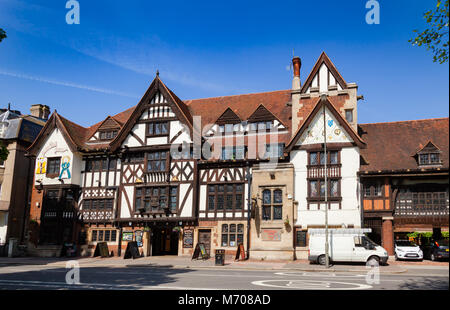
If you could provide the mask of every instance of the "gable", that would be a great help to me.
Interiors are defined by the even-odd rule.
[[[326,118],[325,121],[325,129],[324,131],[323,116],[323,111],[321,108],[319,113],[314,116],[311,122],[304,131],[298,140],[296,145],[304,145],[311,144],[324,143],[324,133],[326,130],[326,143],[353,143],[354,141],[347,132],[345,128],[340,124],[338,119],[333,115],[327,107],[325,109]]]
[[[439,148],[431,141],[429,141],[426,145],[419,150],[416,154],[429,153],[439,153],[441,152]]]
[[[173,143],[173,138],[179,138],[179,136],[186,132],[186,126],[189,130],[189,137],[192,133],[192,118],[183,102],[172,92],[167,88],[157,76],[147,90],[123,128],[119,133],[117,137],[111,144],[112,152],[121,146],[128,147],[137,147],[157,145]],[[165,123],[165,130],[164,134],[157,137],[149,137],[148,133],[150,124],[156,123]]]
[[[342,90],[347,88],[347,84],[338,71],[327,55],[323,52],[316,63],[304,84],[301,89],[301,93],[322,92],[327,92],[331,90]]]
[[[237,124],[242,122],[240,118],[237,116],[235,112],[234,112],[229,108],[227,108],[223,114],[219,117],[215,123],[218,125],[231,124]]]
[[[329,100],[327,95],[323,94],[318,98],[314,108],[290,141],[286,149],[286,151],[290,152],[294,146],[299,146],[307,144],[316,144],[325,143],[324,134],[326,130],[327,143],[349,143],[356,145],[360,148],[365,148],[366,144],[365,143],[336,109]],[[325,130],[324,127],[324,106],[325,108]]]

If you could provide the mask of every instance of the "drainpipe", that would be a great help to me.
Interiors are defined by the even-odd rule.
[[[252,176],[250,173],[250,168],[248,165],[247,170],[248,192],[248,204],[247,223],[247,253],[246,258],[248,261],[250,254],[250,229],[251,209],[251,192]]]

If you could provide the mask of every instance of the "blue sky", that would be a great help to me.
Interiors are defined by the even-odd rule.
[[[291,87],[292,73],[289,69],[293,51],[302,59],[301,80],[305,81],[320,53],[325,51],[347,82],[356,82],[365,100],[359,101],[358,121],[362,123],[445,117],[449,115],[449,66],[432,63],[432,53],[424,48],[412,46],[408,41],[413,35],[412,29],[423,29],[425,25],[422,14],[435,6],[435,0],[420,1],[380,0],[381,18],[379,25],[369,25],[365,23],[366,0],[328,1],[163,1],[124,1],[80,0],[80,25],[66,25],[66,0],[0,0],[0,27],[6,30],[8,37],[0,45],[0,106],[6,107],[9,101],[13,108],[28,114],[30,104],[45,103],[62,115],[84,126],[88,126],[137,104],[159,69],[161,79],[182,99],[189,99],[287,89]]]

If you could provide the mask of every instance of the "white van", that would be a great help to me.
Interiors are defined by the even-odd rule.
[[[386,250],[372,241],[363,234],[371,231],[371,229],[328,229],[329,251],[329,260],[335,262],[377,262],[382,265],[387,263],[388,258],[388,254]],[[325,229],[308,229],[309,237],[309,261],[323,265],[325,264]]]

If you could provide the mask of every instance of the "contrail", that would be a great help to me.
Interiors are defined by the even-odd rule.
[[[107,94],[116,95],[133,98],[140,99],[140,97],[138,96],[106,89],[94,87],[78,84],[67,82],[53,80],[37,77],[21,74],[4,71],[0,69],[0,74],[7,76],[25,79],[30,80],[47,83],[55,85],[63,86],[81,89],[102,93]]]

